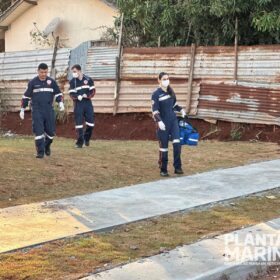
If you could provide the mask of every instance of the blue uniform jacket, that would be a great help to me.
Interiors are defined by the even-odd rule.
[[[91,78],[86,76],[87,75],[83,75],[83,76],[82,80],[81,80],[77,78],[73,78],[70,82],[70,91],[69,89],[70,96],[74,101],[78,99],[76,98],[80,95],[86,94],[88,99],[90,100],[95,94],[95,89],[94,82]]]
[[[59,102],[63,101],[63,95],[60,90],[55,80],[49,77],[45,78],[47,79],[43,81],[40,80],[38,76],[37,76],[29,82],[26,90],[22,98],[22,108],[26,108],[31,100],[32,110],[43,110],[47,107],[52,107],[54,99],[55,99],[55,101],[59,103]]]
[[[160,88],[158,88],[152,95],[152,109],[153,117],[156,122],[162,121],[166,124],[167,124],[174,121],[175,118],[176,120],[176,113],[174,112],[179,112],[183,109],[177,104],[176,97],[171,96]]]

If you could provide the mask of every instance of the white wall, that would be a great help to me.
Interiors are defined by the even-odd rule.
[[[46,48],[48,46],[43,46],[32,44],[31,40],[30,31],[35,29],[33,23],[36,22],[38,28],[42,31],[54,17],[61,17],[62,22],[55,35],[59,35],[63,46],[73,48],[85,41],[92,40],[99,40],[104,30],[101,26],[113,26],[114,18],[118,12],[99,0],[39,0],[38,5],[32,7],[16,20],[11,25],[9,29],[5,34],[6,46],[6,51],[13,51],[30,50]]]

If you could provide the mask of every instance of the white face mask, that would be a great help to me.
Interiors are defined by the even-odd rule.
[[[72,74],[73,78],[78,78],[79,76],[80,75],[76,72],[75,72],[73,73]]]
[[[167,88],[169,86],[170,82],[169,80],[163,80],[161,83],[164,88]]]

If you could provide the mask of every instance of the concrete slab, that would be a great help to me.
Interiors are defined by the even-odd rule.
[[[280,183],[280,160],[273,160],[234,168],[218,170],[189,176],[169,179],[117,189],[54,201],[0,209],[0,253],[57,239],[91,231],[103,230],[126,223],[187,209],[215,202],[238,197],[279,187]]]
[[[218,238],[204,240],[196,243],[178,248],[170,252],[144,259],[133,263],[84,278],[82,280],[120,280],[147,280],[216,280],[220,279],[235,280],[246,280],[250,273],[255,273],[260,272],[265,266],[263,261],[268,261],[277,264],[277,260],[273,258],[273,249],[278,250],[280,256],[280,218],[272,221],[227,234],[216,237]]]

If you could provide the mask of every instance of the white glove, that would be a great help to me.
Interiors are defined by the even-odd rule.
[[[88,98],[87,94],[83,94],[82,98],[83,97],[84,98]]]
[[[84,96],[80,95],[76,98],[80,101],[82,101],[83,97]]]
[[[161,121],[158,122],[159,129],[165,131],[166,129],[166,128],[165,124]]]
[[[186,111],[183,109],[182,109],[180,113],[181,113],[181,114],[184,119],[187,115]]]
[[[24,114],[25,116],[24,108],[21,108],[20,113],[19,115],[21,120],[24,120]]]
[[[65,110],[64,103],[63,102],[59,102],[59,111],[64,111]]]

